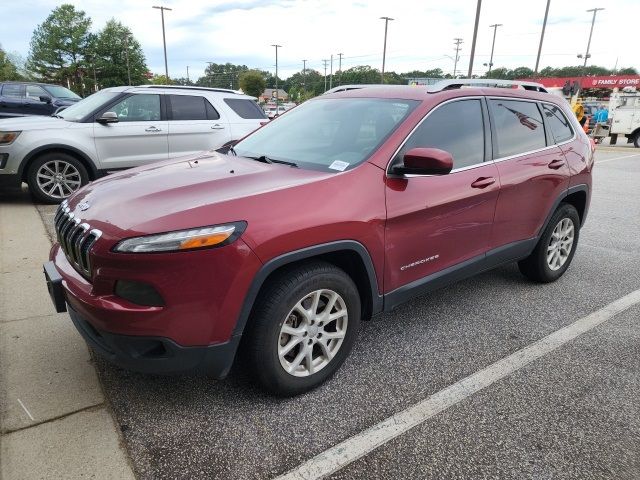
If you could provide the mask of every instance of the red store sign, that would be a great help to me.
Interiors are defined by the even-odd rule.
[[[568,80],[572,86],[575,81],[581,82],[581,88],[608,88],[612,89],[616,87],[621,88],[628,86],[640,87],[640,75],[625,75],[623,76],[601,76],[577,77],[546,77],[535,79],[525,79],[529,81],[534,81],[542,84],[546,87],[563,87]]]

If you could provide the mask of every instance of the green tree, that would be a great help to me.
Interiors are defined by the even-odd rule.
[[[129,85],[127,66],[127,55],[128,53],[129,72],[132,85],[139,85],[147,82],[146,74],[148,70],[145,57],[140,44],[131,33],[130,29],[112,18],[90,43],[85,55],[85,67],[92,76],[94,67],[96,71],[96,77],[100,88]]]
[[[19,72],[17,67],[0,45],[0,81],[11,80],[21,80],[23,79]]]
[[[167,81],[167,79],[166,75],[162,74],[163,75],[154,74],[149,80],[148,78],[148,83],[155,85],[170,85],[174,84],[174,82],[170,77]]]
[[[294,74],[286,80],[287,84],[290,85],[288,92],[291,95],[291,88],[297,89],[300,93],[300,101],[308,99],[321,94],[324,90],[324,77],[317,71],[313,69],[306,69],[306,72],[301,71]],[[339,72],[334,75],[334,83],[340,80]]]
[[[82,11],[69,4],[63,4],[53,10],[46,20],[35,29],[31,40],[28,67],[40,80],[56,83],[64,83],[69,82],[74,90],[83,94],[83,84],[85,56],[91,37],[89,31],[92,22],[90,18]]]
[[[241,73],[239,79],[240,88],[248,95],[259,98],[264,91],[266,87],[266,82],[261,72],[253,70]]]
[[[631,67],[625,67],[627,68],[622,68],[617,70],[616,73],[620,75],[636,75],[639,73],[638,72],[635,68]]]
[[[218,88],[226,88],[235,89],[239,88],[239,76],[244,72],[250,71],[246,65],[237,65],[229,63],[224,64],[210,63],[205,70],[205,74],[196,81],[196,85],[200,86]]]
[[[376,84],[380,83],[380,71],[367,65],[362,66],[356,66],[342,72],[341,79],[341,84]]]

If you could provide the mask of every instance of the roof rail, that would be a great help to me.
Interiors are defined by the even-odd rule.
[[[485,87],[510,88],[522,88],[526,90],[548,93],[546,89],[542,84],[534,82],[513,80],[495,79],[452,79],[448,80],[443,80],[435,84],[427,86],[427,91],[430,93],[434,93],[446,90],[458,89],[464,86]]]
[[[211,91],[216,92],[236,94],[240,94],[237,91],[229,89],[208,87],[191,86],[173,85],[140,85],[137,87],[144,88],[162,88],[171,89],[192,90]]]
[[[330,94],[347,91],[352,90],[367,88],[376,87],[387,87],[390,85],[374,84],[351,84],[347,85],[344,85],[333,87],[322,94]]]

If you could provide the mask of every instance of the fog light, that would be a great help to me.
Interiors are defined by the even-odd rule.
[[[133,303],[144,306],[164,306],[165,304],[163,299],[156,289],[150,285],[142,282],[126,280],[117,280],[115,287],[115,293],[116,295]]]

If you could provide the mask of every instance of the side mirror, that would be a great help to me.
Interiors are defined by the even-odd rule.
[[[52,102],[52,98],[50,96],[44,95],[40,95],[39,98],[40,101],[44,103],[50,104]]]
[[[119,119],[116,113],[111,111],[106,111],[108,112],[104,112],[101,116],[96,119],[97,122],[103,124],[114,123],[118,123]]]
[[[405,153],[403,159],[403,165],[394,166],[391,173],[401,174],[430,175],[442,175],[450,173],[453,167],[453,159],[451,153],[435,148],[413,148]]]

